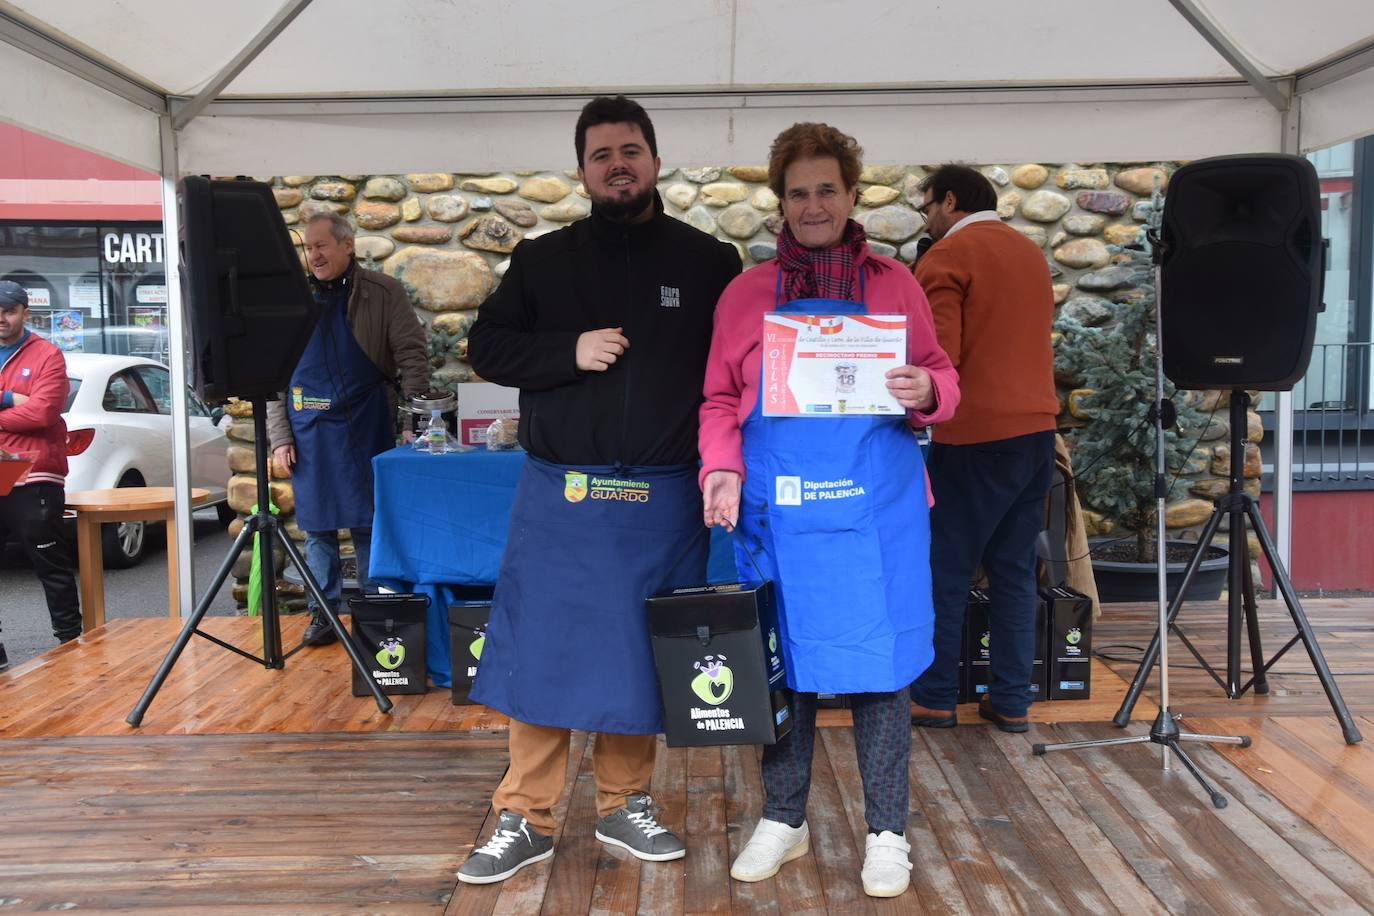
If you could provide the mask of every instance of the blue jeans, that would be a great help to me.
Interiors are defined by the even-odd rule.
[[[307,565],[334,610],[338,612],[342,593],[342,582],[338,532],[333,530],[322,532],[306,532],[305,555]],[[369,578],[371,527],[349,529],[355,550],[358,583],[361,590],[366,593],[376,593],[376,587]],[[315,614],[319,609],[312,595],[308,602],[310,611]]]
[[[911,687],[911,696],[919,705],[938,710],[955,710],[958,690],[957,679],[969,585],[980,562],[988,579],[990,644],[991,652],[988,697],[995,710],[1005,716],[1024,717],[1031,700],[1030,681],[1033,670],[1037,592],[1036,538],[1044,526],[1046,497],[1054,469],[1054,434],[1053,430],[985,443],[957,446],[935,443],[931,445],[928,466],[935,503],[931,515],[931,557],[934,612],[934,662]]]

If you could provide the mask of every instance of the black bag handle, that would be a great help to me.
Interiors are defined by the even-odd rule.
[[[668,580],[679,565],[691,551],[703,534],[708,538],[708,552],[710,527],[703,527],[693,535],[668,567],[663,580],[653,593],[663,592],[666,588]],[[730,531],[732,537],[737,544],[742,547],[762,583],[770,580],[763,574],[755,558],[746,541],[739,532],[737,524]]]

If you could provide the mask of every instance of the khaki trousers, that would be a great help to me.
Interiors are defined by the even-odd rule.
[[[564,788],[570,750],[570,730],[528,724],[511,719],[509,733],[509,769],[491,799],[496,812],[508,810],[522,815],[534,829],[546,834],[552,833],[556,826],[552,811]],[[596,808],[600,816],[607,816],[623,805],[626,798],[648,791],[656,754],[657,736],[597,733],[594,737],[592,764],[597,788]]]

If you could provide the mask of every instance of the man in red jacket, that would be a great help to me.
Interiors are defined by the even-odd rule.
[[[11,532],[22,543],[44,589],[55,637],[64,643],[81,635],[82,623],[71,549],[62,525],[66,457],[66,427],[61,415],[69,390],[62,351],[24,327],[29,313],[27,291],[16,282],[0,279],[0,448],[34,460],[28,475],[5,496],[0,496],[0,546]],[[8,657],[0,643],[0,669],[8,665]]]

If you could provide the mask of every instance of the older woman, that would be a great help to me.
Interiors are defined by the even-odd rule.
[[[868,825],[862,882],[869,896],[898,896],[909,886],[910,846],[904,836],[908,812],[907,763],[912,742],[907,687],[932,661],[932,634],[927,491],[921,453],[910,428],[949,418],[958,404],[957,373],[937,343],[928,301],[909,271],[898,262],[870,252],[862,227],[851,219],[863,154],[853,138],[826,124],[801,123],[780,133],[770,150],[769,179],[785,217],[775,259],[736,277],[719,299],[705,381],[699,436],[706,525],[738,526],[737,565],[743,577],[753,575],[746,549],[779,587],[779,628],[794,716],[793,730],[763,754],[764,810],[753,835],[732,866],[731,876],[740,881],[764,880],[810,849],[805,813],[811,773],[817,692],[849,694]],[[760,404],[763,316],[771,311],[816,316],[863,314],[906,316],[907,364],[886,373],[886,385],[906,416],[764,417]],[[829,488],[832,499],[791,499],[793,492],[822,494]]]

